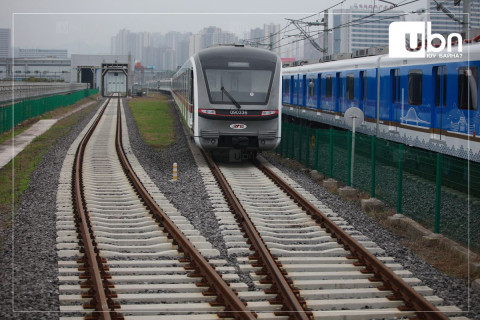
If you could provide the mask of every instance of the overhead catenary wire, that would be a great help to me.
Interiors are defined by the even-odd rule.
[[[244,43],[247,42],[260,42],[268,39],[272,36],[275,36],[279,34],[289,27],[293,23],[289,22],[285,27],[278,31],[270,35],[262,37],[251,38],[247,39],[243,39]],[[333,8],[344,3],[347,0],[343,0],[339,2],[326,9],[324,9],[318,12],[308,16],[298,19],[296,20],[304,20],[312,17],[321,13],[325,11]],[[293,28],[287,32],[296,30],[296,28]]]
[[[340,25],[332,28],[328,28],[326,32],[330,32],[337,29],[358,25],[376,22],[383,20],[390,19],[394,16],[389,15],[388,17],[380,18],[381,19],[372,20],[361,22],[361,21],[366,19],[396,8],[419,1],[420,0],[414,0],[406,2],[404,0],[393,6],[380,11],[369,14],[365,16]],[[306,39],[306,37],[302,37],[299,33],[294,35],[287,35],[287,37],[283,37],[280,41],[284,40],[288,37],[300,37],[302,38],[271,48],[271,50],[283,47]],[[324,33],[324,31],[316,31],[318,32],[309,34],[309,36],[314,37]],[[404,13],[399,15],[403,16],[410,13]]]
[[[351,24],[352,26],[366,24],[380,21],[392,18],[392,16],[387,16],[389,17],[386,17],[374,20],[361,22],[355,24]],[[304,36],[303,38],[297,39],[292,41],[273,48],[271,49],[275,49],[283,47],[297,42],[305,40]],[[318,32],[310,35],[313,36],[317,36],[325,32],[321,31],[320,31]],[[341,28],[340,26],[332,28],[331,28],[327,31],[333,31],[333,30]],[[299,35],[289,35],[289,37],[302,37]],[[403,13],[405,14],[401,14],[401,16],[407,15],[410,13]],[[344,27],[346,26],[341,26]],[[289,51],[284,51],[287,52]]]

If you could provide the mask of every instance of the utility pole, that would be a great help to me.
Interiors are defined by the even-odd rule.
[[[328,10],[325,10],[324,13],[324,23],[323,42],[323,58],[325,58],[328,53]]]
[[[274,33],[270,32],[269,37],[269,50],[272,51],[273,51],[273,34]]]

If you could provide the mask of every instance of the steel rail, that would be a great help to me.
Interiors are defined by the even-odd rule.
[[[108,320],[112,319],[110,312],[114,312],[114,305],[109,305],[100,269],[101,259],[98,254],[98,251],[94,244],[95,238],[92,231],[89,227],[88,213],[85,202],[83,192],[82,171],[83,158],[86,146],[101,118],[111,99],[109,99],[81,141],[75,155],[74,169],[72,173],[73,185],[72,193],[74,205],[74,211],[77,216],[77,225],[79,229],[84,251],[86,262],[85,262],[92,285],[95,312],[99,312],[100,319]]]
[[[246,308],[245,304],[221,277],[209,263],[193,245],[169,217],[158,205],[145,188],[140,180],[136,175],[123,149],[120,103],[119,98],[117,108],[117,121],[116,144],[116,150],[125,172],[136,190],[146,205],[156,218],[168,232],[172,236],[173,240],[178,246],[178,250],[184,252],[185,256],[189,258],[193,266],[197,267],[199,272],[217,295],[220,300],[219,302],[225,304],[228,318],[232,316],[236,319],[247,319],[252,320],[256,319],[256,315]],[[203,294],[211,295],[212,291]]]
[[[260,236],[257,231],[253,223],[236,196],[215,162],[211,157],[202,150],[204,156],[226,197],[229,204],[232,208],[249,239],[257,255],[259,261],[267,271],[267,276],[272,280],[273,288],[277,290],[289,316],[295,319],[307,320],[312,318],[311,312],[307,310],[305,302],[301,302],[281,270]]]
[[[290,196],[301,207],[319,223],[329,233],[332,238],[336,238],[338,243],[343,245],[346,250],[351,252],[349,258],[358,259],[360,266],[366,266],[361,272],[368,273],[373,273],[374,277],[370,278],[371,281],[383,281],[384,285],[378,288],[381,290],[390,290],[394,292],[393,296],[387,297],[392,300],[402,300],[406,303],[404,307],[399,307],[400,310],[408,310],[415,311],[420,318],[436,320],[447,320],[448,318],[422,296],[418,293],[357,241],[338,226],[331,220],[269,168],[259,161],[255,159],[255,164],[276,184]]]

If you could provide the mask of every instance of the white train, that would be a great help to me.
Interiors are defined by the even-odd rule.
[[[171,93],[187,127],[191,136],[197,145],[207,151],[240,155],[254,155],[260,151],[273,149],[279,144],[281,137],[281,59],[272,52],[262,49],[233,45],[215,47],[202,50],[188,59],[171,80],[163,80],[159,85],[161,90],[166,90],[170,87]]]

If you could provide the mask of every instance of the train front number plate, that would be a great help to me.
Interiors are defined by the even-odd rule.
[[[230,115],[248,115],[248,111],[246,110],[230,110]]]
[[[247,125],[243,124],[232,124],[231,123],[230,128],[238,130],[239,129],[243,129],[247,128]]]

